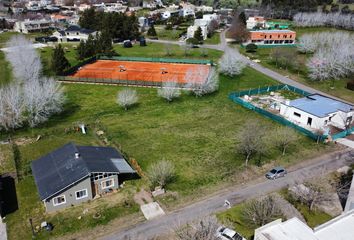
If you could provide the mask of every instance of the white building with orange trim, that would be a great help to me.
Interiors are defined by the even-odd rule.
[[[250,36],[249,40],[244,44],[246,45],[250,43],[253,43],[257,45],[276,45],[295,44],[296,35],[296,31],[286,30],[259,30],[255,31],[250,31]]]

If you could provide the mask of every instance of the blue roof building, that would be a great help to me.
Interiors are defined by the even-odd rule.
[[[306,126],[316,129],[324,129],[325,126],[331,125],[341,129],[345,129],[353,124],[354,112],[354,105],[349,104],[344,102],[318,94],[313,94],[311,95],[284,103],[281,105],[280,114],[289,120],[299,125]]]

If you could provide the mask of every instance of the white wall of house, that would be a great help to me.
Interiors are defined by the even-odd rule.
[[[280,110],[280,115],[281,115],[288,120],[298,125],[306,128],[321,129],[326,125],[326,119],[328,122],[328,117],[322,118],[320,118],[316,116],[303,111],[285,104],[281,103]]]
[[[14,27],[14,31],[20,32],[22,33],[26,33],[26,34],[30,32],[47,30],[48,29],[51,27],[51,22],[46,20],[38,20],[34,21],[26,20],[24,21],[19,21],[15,23]]]
[[[89,35],[89,34],[78,32],[65,32],[65,36],[61,35],[58,31],[55,32],[51,35],[54,36],[58,38],[58,42],[67,42],[69,40],[77,39],[81,41],[82,40],[86,41],[88,39]],[[97,32],[93,32],[92,35],[95,36]]]
[[[293,107],[287,105],[282,102],[280,109],[280,115],[281,115],[288,120],[301,126],[314,129],[322,129],[328,125],[332,125],[336,127],[341,129],[345,129],[347,127],[345,126],[347,119],[350,124],[354,123],[354,111],[346,113],[341,111],[334,112],[325,117],[321,118]],[[311,118],[312,120],[308,119]]]
[[[256,24],[262,25],[260,26],[265,27],[266,21],[264,20],[258,20],[254,17],[249,17],[246,21],[246,25],[247,29],[252,29],[258,25]]]
[[[330,123],[335,126],[339,128],[345,129],[347,121],[348,121],[350,125],[352,123],[354,122],[354,111],[346,113],[341,111],[338,111],[336,114],[335,113],[331,119]]]

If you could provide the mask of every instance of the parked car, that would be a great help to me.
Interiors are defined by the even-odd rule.
[[[274,168],[265,174],[265,177],[269,179],[273,179],[272,180],[276,179],[280,177],[284,177],[287,173],[287,171],[282,167],[276,167]]]
[[[123,43],[123,47],[125,48],[129,48],[133,47],[133,46],[130,40],[125,40]]]
[[[240,234],[233,230],[225,227],[224,226],[220,226],[217,230],[216,234],[215,235],[218,239],[223,240],[246,240],[245,238],[240,235]]]

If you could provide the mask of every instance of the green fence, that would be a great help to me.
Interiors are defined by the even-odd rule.
[[[121,57],[115,56],[111,57],[111,56],[98,55],[97,58],[101,60],[107,60],[126,61],[130,61],[149,62],[156,62],[169,63],[196,64],[211,65],[214,63],[210,60],[188,59],[183,59],[163,58],[155,58],[135,57]]]
[[[121,79],[117,79],[97,78],[82,78],[66,76],[60,76],[57,78],[59,81],[66,82],[78,83],[99,84],[113,84],[125,86],[133,86],[152,87],[162,87],[162,82],[150,81],[127,80]],[[177,83],[177,87],[181,88],[185,88],[185,84],[181,84]]]
[[[86,59],[80,62],[76,65],[72,67],[65,71],[62,75],[65,76],[71,75],[75,73],[79,68],[87,64],[95,62],[97,59],[96,55],[95,57],[94,55],[93,57]]]
[[[299,94],[305,96],[310,95],[310,93],[303,90],[290,85],[282,84],[280,85],[272,86],[260,87],[256,89],[252,89],[236,92],[231,93],[230,95],[238,97],[241,97],[245,95],[250,95],[248,96],[274,91],[284,90],[288,90]]]
[[[261,45],[257,45],[257,47],[260,49],[264,49],[278,47],[297,47],[297,44],[265,44]],[[244,48],[249,44],[252,44],[250,43],[246,44],[241,44],[241,47]]]
[[[277,86],[272,86],[255,89],[237,92],[232,93],[228,96],[232,101],[248,109],[252,110],[261,114],[266,117],[271,119],[283,125],[293,128],[311,138],[315,140],[324,141],[327,136],[323,135],[318,135],[306,129],[295,124],[280,116],[274,114],[256,106],[240,98],[245,95],[253,95],[272,91],[283,90],[288,90],[296,92],[305,96],[310,94],[307,92],[292,86],[288,85],[279,85]]]
[[[333,135],[331,135],[332,139],[335,140],[339,138],[343,138],[347,136],[348,135],[352,134],[354,131],[354,126],[348,129]]]

